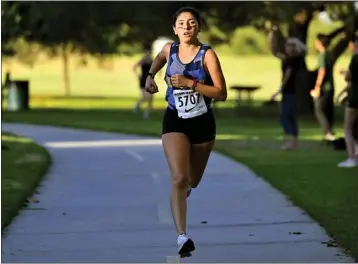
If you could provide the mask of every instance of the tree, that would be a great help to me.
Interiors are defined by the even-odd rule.
[[[204,28],[208,33],[208,38],[212,44],[228,41],[233,31],[238,27],[250,24],[261,30],[265,30],[268,23],[284,26],[289,25],[289,35],[298,37],[306,43],[309,20],[307,16],[317,3],[307,2],[274,2],[270,1],[256,2],[156,2],[106,2],[98,1],[96,2],[3,2],[2,9],[2,45],[11,48],[11,42],[21,37],[32,43],[39,43],[54,55],[61,55],[63,59],[63,70],[64,90],[66,95],[70,95],[69,54],[74,51],[84,54],[91,54],[95,56],[103,57],[124,52],[119,47],[124,44],[132,47],[145,45],[152,42],[159,36],[172,36],[172,16],[179,7],[186,5],[192,6],[200,10],[206,22]],[[281,32],[281,39],[276,37],[278,47],[282,50],[285,32]],[[215,31],[223,32],[220,37]]]

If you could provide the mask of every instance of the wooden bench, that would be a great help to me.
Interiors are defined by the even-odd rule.
[[[260,86],[249,86],[233,85],[235,86],[231,86],[230,89],[235,91],[236,93],[237,91],[237,106],[241,106],[242,98],[242,93],[244,92],[247,94],[245,102],[251,105],[253,100],[251,99],[253,99],[252,95],[253,93],[261,88]]]

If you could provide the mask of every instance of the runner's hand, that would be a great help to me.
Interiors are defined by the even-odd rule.
[[[189,79],[182,75],[180,75],[176,74],[176,75],[171,76],[171,82],[174,87],[180,88],[184,88],[191,87],[192,85],[192,80]]]
[[[146,78],[145,89],[146,91],[151,94],[157,93],[159,91],[157,86],[154,80],[151,76],[149,76]]]

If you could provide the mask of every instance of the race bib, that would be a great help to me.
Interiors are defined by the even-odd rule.
[[[192,90],[188,90],[176,89],[177,90],[173,90],[173,93],[175,101],[175,105],[178,112],[178,116],[181,118],[186,119],[191,118],[202,115],[208,111],[204,98],[201,94]]]

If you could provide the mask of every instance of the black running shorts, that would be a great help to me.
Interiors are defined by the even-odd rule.
[[[177,132],[185,134],[188,137],[191,144],[199,144],[215,140],[216,136],[216,124],[214,115],[212,109],[208,109],[208,112],[200,116],[192,118],[186,119],[179,118],[176,110],[173,110],[168,107],[164,114],[162,129],[162,134]]]

